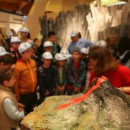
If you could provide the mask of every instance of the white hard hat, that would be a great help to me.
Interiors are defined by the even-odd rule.
[[[70,58],[72,56],[67,49],[61,49],[60,53],[65,57],[66,57],[66,59]]]
[[[106,41],[102,40],[96,42],[96,46],[105,47],[106,47]]]
[[[31,44],[28,42],[24,42],[20,44],[18,48],[19,53],[22,53],[30,48],[31,48]]]
[[[13,37],[11,37],[11,43],[20,43],[21,41],[19,37],[15,36]]]
[[[58,58],[58,55],[60,55],[60,53],[56,53],[54,57],[54,58],[57,62]]]
[[[81,53],[86,54],[90,53],[89,52],[89,47],[85,48],[81,48]]]
[[[0,56],[2,56],[6,54],[9,54],[2,45],[1,47],[0,45]]]
[[[43,59],[53,59],[53,57],[51,53],[47,51],[48,52],[44,52],[42,56]]]
[[[74,37],[78,35],[80,33],[77,31],[72,31],[70,35],[72,37]]]
[[[28,43],[32,46],[30,47],[34,47],[35,45],[35,44],[31,39]]]
[[[24,28],[20,28],[19,32],[24,32],[28,33],[29,31],[30,30],[26,27],[22,27]]]
[[[54,44],[50,41],[46,41],[45,43],[44,41],[43,47],[52,47],[53,45]]]
[[[61,54],[61,53],[58,53],[55,58],[56,58],[56,61],[60,61],[68,59]]]

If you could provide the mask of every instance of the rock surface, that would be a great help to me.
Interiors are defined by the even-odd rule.
[[[73,99],[76,99],[81,97],[85,95],[89,90],[81,94],[76,95],[72,96],[57,96],[49,97],[39,106],[31,113],[26,116],[23,120],[21,124],[25,126],[31,130],[130,130],[130,97],[123,93],[118,90],[112,86],[111,85],[108,80],[105,80],[105,81],[101,83],[99,87],[95,90],[86,98],[82,101],[75,104],[71,104],[71,105],[65,108],[61,109],[57,109],[57,107],[63,104],[69,103],[73,101]],[[92,85],[93,87],[98,82],[95,80]]]

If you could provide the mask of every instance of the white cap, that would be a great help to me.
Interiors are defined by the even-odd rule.
[[[21,41],[19,37],[15,36],[13,37],[11,37],[11,43],[16,43],[16,42],[20,43]]]
[[[28,43],[32,46],[30,47],[34,47],[35,45],[35,44],[31,39]]]
[[[51,53],[47,51],[48,52],[44,52],[42,56],[43,59],[53,59],[52,54]]]
[[[67,49],[61,49],[60,53],[65,57],[67,58],[65,59],[67,59],[71,57],[71,55]]]
[[[85,48],[81,48],[81,53],[86,54],[90,53],[89,52],[89,47]]]
[[[1,47],[0,45],[0,56],[2,56],[6,54],[9,54],[2,45]]]
[[[28,33],[29,31],[30,30],[26,27],[22,27],[24,28],[20,28],[19,32],[23,32]]]
[[[58,61],[66,60],[67,58],[62,55],[61,53],[57,53],[57,55],[55,55],[55,60]]]
[[[80,33],[77,31],[72,31],[70,35],[72,37],[74,37],[78,35]]]
[[[54,57],[54,58],[57,62],[58,58],[58,55],[60,55],[60,53],[56,53]]]
[[[52,47],[53,45],[54,44],[50,41],[46,41],[45,43],[44,41],[43,47]]]
[[[31,48],[31,44],[27,42],[24,42],[20,44],[18,48],[19,53],[22,53],[30,48]]]
[[[96,46],[105,47],[106,47],[106,41],[102,40],[96,42]]]

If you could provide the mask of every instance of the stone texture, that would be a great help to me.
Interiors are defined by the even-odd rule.
[[[84,92],[84,93],[72,96],[57,96],[49,97],[39,106],[31,113],[24,118],[21,124],[25,126],[31,130],[129,130],[130,128],[130,97],[125,94],[114,88],[109,82],[110,81],[106,81],[102,83],[101,83],[99,88],[98,88],[91,93],[88,98],[79,103],[71,105],[70,106],[63,109],[57,110],[56,108],[61,105],[67,103],[72,102],[72,98],[78,98],[87,93],[88,91]],[[95,80],[92,86],[96,84],[98,82],[96,81]]]

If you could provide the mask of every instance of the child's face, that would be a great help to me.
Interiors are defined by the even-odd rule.
[[[32,48],[30,49],[31,53],[31,57],[32,56],[34,55],[34,48]]]
[[[20,32],[20,34],[22,38],[27,37],[28,33],[24,32]]]
[[[21,55],[23,59],[28,60],[31,58],[32,54],[32,48],[29,48],[29,49],[22,53]]]
[[[14,77],[14,76],[8,81],[4,81],[4,86],[6,87],[10,87],[8,88],[14,87],[15,81],[16,81]]]
[[[18,48],[20,44],[18,43],[12,43],[12,47],[14,50],[18,50]]]
[[[65,60],[61,60],[57,62],[58,66],[64,67],[62,66],[64,66],[66,61]]]
[[[78,52],[74,51],[73,53],[72,51],[72,56],[74,61],[79,61],[81,54]]]
[[[53,50],[52,47],[44,47],[44,51],[48,51],[48,52],[52,53]]]
[[[43,59],[44,64],[46,67],[50,67],[51,65],[52,59]]]

